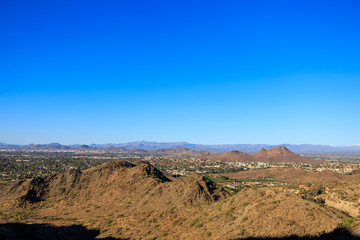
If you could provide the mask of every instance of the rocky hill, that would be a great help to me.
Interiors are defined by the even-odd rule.
[[[202,156],[203,159],[207,159],[214,160],[230,162],[288,162],[307,163],[314,164],[319,163],[319,161],[303,157],[294,153],[288,149],[284,146],[275,147],[268,150],[263,148],[258,152],[252,155],[248,154],[238,151],[232,151],[220,154],[220,155],[211,154],[203,155]]]
[[[233,196],[217,184],[200,175],[192,175],[183,178],[173,179],[166,176],[147,162],[130,163],[125,161],[114,161],[83,171],[75,170],[26,181],[13,182],[2,186],[0,197],[0,236],[9,236],[18,234],[13,229],[24,229],[47,224],[55,231],[71,226],[80,226],[90,231],[97,230],[100,238],[136,239],[234,239],[255,237],[314,236],[318,236],[322,234],[337,234],[336,229],[341,225],[342,221],[337,215],[313,202],[309,202],[289,193],[277,192],[271,189],[261,188],[257,189],[245,188]],[[14,226],[10,224],[15,222],[23,224]],[[36,235],[33,239],[42,239]]]
[[[259,162],[290,162],[307,163],[311,163],[313,164],[318,162],[320,162],[315,160],[303,157],[294,153],[284,146],[278,146],[280,147],[275,147],[268,150],[267,150],[263,148],[258,152],[252,155],[253,159],[254,159]]]

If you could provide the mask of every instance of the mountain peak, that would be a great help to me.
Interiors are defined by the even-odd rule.
[[[287,147],[283,146],[277,146],[279,147],[275,147],[268,150],[266,150],[263,148],[258,152],[252,155],[255,161],[272,162],[289,162],[310,163],[314,163],[316,160],[309,159],[296,154],[288,149]]]
[[[277,146],[279,147],[275,147],[268,150],[274,150],[279,149],[280,150],[291,151],[285,146]]]
[[[278,146],[267,150],[263,148],[258,152],[252,155],[247,154],[239,151],[231,151],[223,153],[219,155],[205,155],[201,156],[205,159],[208,159],[220,161],[235,162],[288,162],[311,163],[318,163],[318,161],[311,159],[306,158],[301,156],[294,153],[284,146]]]

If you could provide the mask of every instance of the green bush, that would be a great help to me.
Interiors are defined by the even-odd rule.
[[[350,229],[353,225],[355,223],[353,218],[348,217],[344,217],[342,220],[342,227],[348,229]]]

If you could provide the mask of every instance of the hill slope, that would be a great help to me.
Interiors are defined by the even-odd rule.
[[[284,146],[276,147],[267,150],[263,148],[258,152],[252,155],[237,151],[232,151],[224,153],[217,155],[208,154],[200,156],[204,159],[207,159],[220,161],[233,162],[287,162],[306,163],[315,164],[321,162],[316,160],[310,159],[296,154],[291,151]]]
[[[275,147],[268,150],[267,150],[263,148],[258,152],[252,155],[253,159],[260,162],[289,162],[308,163],[314,163],[318,162],[318,161],[306,158],[302,156],[296,154],[291,151],[284,146],[278,146],[280,147]]]
[[[244,189],[232,197],[217,184],[200,175],[193,175],[183,178],[171,180],[147,162],[130,163],[125,161],[115,161],[82,171],[75,170],[42,178],[37,178],[32,180],[12,183],[3,188],[0,197],[0,205],[2,213],[0,217],[0,224],[16,221],[27,223],[48,223],[54,226],[82,225],[90,229],[100,229],[100,237],[117,237],[135,239],[159,238],[164,237],[171,239],[229,239],[253,237],[272,237],[296,235],[301,236],[331,232],[338,227],[341,222],[339,218],[324,208],[288,193],[276,192],[270,189]]]

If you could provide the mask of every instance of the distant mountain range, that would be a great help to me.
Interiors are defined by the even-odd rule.
[[[157,151],[167,149],[171,149],[184,148],[196,151],[222,152],[233,151],[239,151],[247,153],[254,153],[259,151],[263,148],[268,149],[281,146],[284,146],[290,150],[298,154],[323,153],[331,153],[335,154],[350,153],[360,153],[360,145],[348,146],[337,146],[323,145],[301,144],[302,145],[286,144],[273,145],[263,144],[225,144],[213,145],[193,144],[185,142],[161,142],[139,141],[135,142],[121,143],[115,144],[111,143],[105,144],[75,145],[63,145],[58,143],[42,144],[38,144],[20,145],[0,143],[0,149],[4,149],[45,150],[97,150],[120,151],[118,152],[127,151]]]

